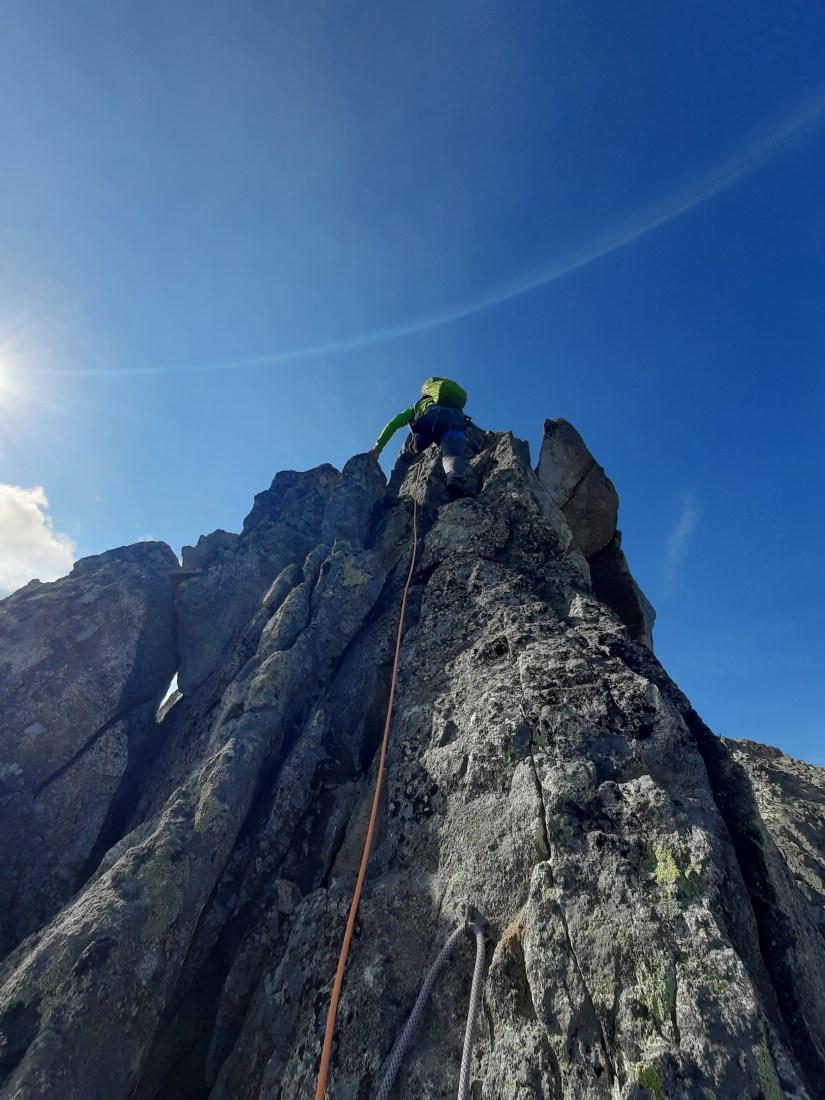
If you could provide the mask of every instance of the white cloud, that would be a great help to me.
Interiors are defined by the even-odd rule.
[[[48,511],[49,503],[43,487],[38,486],[28,489],[0,482],[0,599],[20,588],[34,578],[44,581],[54,580],[70,571],[76,557],[77,545],[70,536],[55,531]]]
[[[665,595],[669,596],[675,591],[684,561],[688,542],[695,530],[700,515],[693,490],[688,490],[685,494],[679,518],[667,541],[663,571],[664,589]]]

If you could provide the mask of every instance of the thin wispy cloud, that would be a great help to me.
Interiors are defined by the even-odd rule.
[[[685,494],[679,517],[667,541],[663,570],[663,588],[665,597],[672,595],[676,590],[685,560],[688,544],[696,528],[699,517],[699,511],[694,491],[689,489]]]
[[[152,365],[129,368],[72,368],[36,371],[42,373],[69,375],[139,375],[239,370],[271,365],[278,365],[354,351],[400,339],[456,322],[512,300],[583,268],[634,242],[689,212],[744,179],[810,136],[825,124],[825,95],[820,94],[802,110],[780,125],[766,132],[744,150],[696,178],[651,210],[570,252],[557,257],[505,284],[451,309],[392,326],[330,342],[246,358],[213,363],[170,366]]]

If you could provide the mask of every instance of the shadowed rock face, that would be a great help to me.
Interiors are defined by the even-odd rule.
[[[428,451],[393,500],[374,461],[359,455],[343,468],[281,474],[257,500],[240,536],[218,531],[185,552],[175,611],[183,695],[166,708],[129,803],[78,893],[59,897],[0,967],[0,1095],[9,1097],[304,1098],[314,1089],[329,995],[369,811],[401,597],[411,549],[411,499],[418,500],[419,554],[413,576],[379,826],[344,984],[329,1094],[345,1100],[374,1097],[386,1059],[434,957],[469,900],[489,919],[488,967],[473,1062],[474,1096],[491,1099],[816,1097],[825,1071],[824,774],[761,746],[725,741],[709,732],[651,653],[648,640],[590,573],[616,540],[615,492],[596,490],[570,508],[590,460],[566,425],[534,473],[525,445],[507,434],[472,433],[467,484],[476,495],[448,505],[440,462]],[[398,1098],[455,1095],[472,961],[469,944],[448,965],[394,1089]],[[166,682],[177,662],[173,633],[158,631]],[[67,844],[84,828],[60,808]],[[35,683],[51,684],[48,646]],[[15,647],[35,632],[21,617]],[[115,698],[94,729],[118,716]]]
[[[50,918],[73,894],[98,843],[106,844],[109,819],[155,737],[154,716],[176,668],[173,576],[180,568],[176,557],[164,543],[142,543],[78,561],[70,576],[52,584],[32,584],[0,603],[0,833],[4,855],[0,869],[0,950],[4,953]]]

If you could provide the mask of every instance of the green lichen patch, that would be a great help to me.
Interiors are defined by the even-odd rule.
[[[572,1063],[569,1050],[565,1041],[560,1035],[554,1034],[548,1034],[549,1043],[560,1069],[563,1075],[569,1074],[572,1067]]]
[[[540,885],[540,890],[542,898],[545,902],[550,903],[555,899],[556,893],[555,887],[550,882],[543,878]]]
[[[766,1100],[781,1100],[781,1091],[779,1082],[772,1057],[766,1043],[763,1041],[757,1045],[755,1052],[758,1078]]]
[[[635,1065],[634,1069],[639,1085],[649,1091],[656,1100],[666,1100],[666,1095],[661,1077],[657,1069],[653,1066],[649,1064],[640,1062]]]
[[[589,986],[591,997],[597,1006],[601,1006],[610,1009],[615,1003],[617,985],[613,970],[607,967],[602,967],[596,969],[590,980]]]
[[[183,906],[183,897],[182,886],[188,870],[188,862],[184,854],[174,860],[168,851],[162,849],[143,869],[140,876],[144,890],[148,913],[148,917],[142,931],[143,940],[153,940],[159,938],[176,920]]]
[[[709,956],[696,954],[690,956],[687,963],[687,970],[699,986],[707,990],[716,997],[721,997],[724,993],[728,984],[724,975]]]
[[[666,1027],[675,1008],[676,988],[675,967],[671,959],[661,954],[640,959],[637,969],[637,981],[642,1001],[660,1030]]]
[[[370,579],[370,574],[366,571],[358,566],[356,562],[350,557],[345,557],[340,570],[340,582],[343,587],[348,588],[358,587],[367,583]]]
[[[645,870],[653,875],[658,886],[665,896],[665,914],[673,915],[675,908],[675,900],[679,892],[690,899],[696,897],[702,889],[702,866],[697,863],[689,846],[685,841],[681,841],[675,849],[661,843],[647,846],[645,856]]]
[[[288,654],[277,651],[263,663],[252,678],[248,695],[247,710],[277,709],[280,699],[288,692],[294,673],[294,666]]]
[[[670,850],[662,845],[655,845],[653,849],[655,862],[655,877],[659,885],[665,888],[675,885],[678,881],[680,873],[674,857]]]

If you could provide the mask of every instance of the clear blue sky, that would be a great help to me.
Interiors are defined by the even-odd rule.
[[[238,530],[254,496],[279,469],[336,463],[370,446],[384,421],[411,401],[429,373],[453,375],[470,390],[472,416],[485,429],[511,429],[537,449],[544,417],[567,417],[618,486],[626,551],[633,571],[657,609],[656,646],[663,663],[717,733],[763,740],[823,765],[825,474],[822,455],[825,333],[825,12],[820,1],[625,0],[302,1],[76,0],[71,4],[5,0],[0,54],[0,480],[6,487],[8,536],[20,516],[39,516],[40,532],[85,555],[151,535],[178,548],[217,527]],[[327,346],[314,356],[289,358],[283,352]]]

